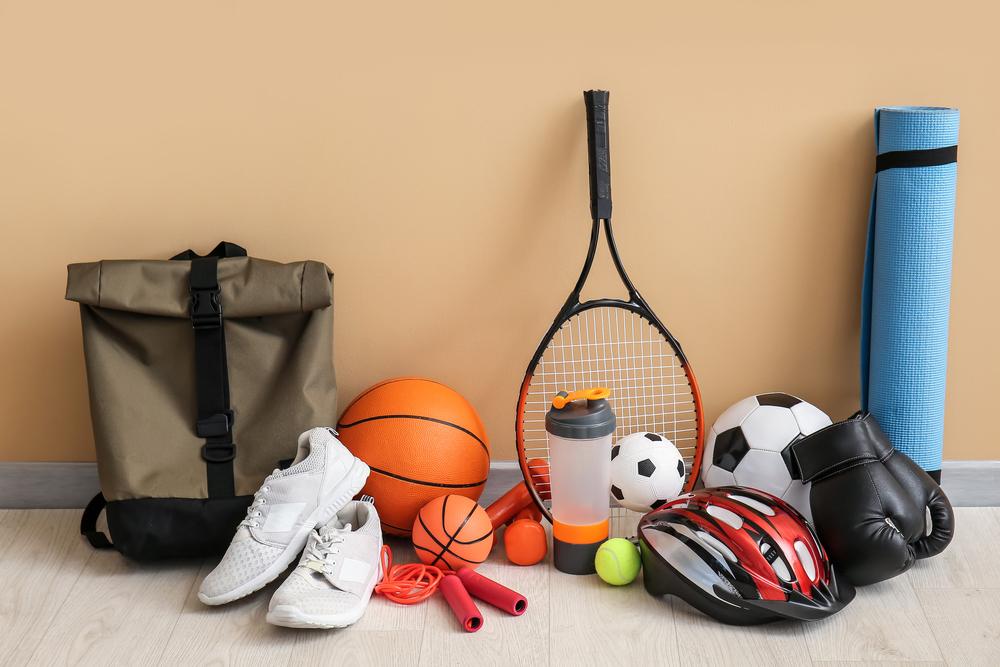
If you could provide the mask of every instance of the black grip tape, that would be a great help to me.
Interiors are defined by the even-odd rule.
[[[590,175],[591,207],[593,220],[610,219],[612,211],[608,114],[609,91],[591,90],[584,92],[587,114],[589,171]]]

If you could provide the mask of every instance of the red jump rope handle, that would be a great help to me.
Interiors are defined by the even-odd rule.
[[[456,617],[466,632],[476,632],[482,627],[483,621],[481,613],[464,586],[462,581],[457,575],[449,574],[444,576],[439,584],[439,588]]]
[[[467,592],[474,597],[514,616],[522,615],[527,610],[527,601],[525,597],[506,587],[468,568],[464,568],[457,573]]]
[[[524,482],[520,482],[491,504],[486,510],[495,531],[512,519],[522,509],[533,504],[533,500]]]

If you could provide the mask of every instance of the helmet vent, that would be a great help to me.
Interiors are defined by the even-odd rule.
[[[708,505],[706,510],[709,515],[727,524],[735,529],[740,529],[744,523],[740,516],[728,509],[714,505]]]
[[[791,583],[792,579],[791,574],[783,560],[777,559],[772,565],[772,567],[779,578],[783,581]]]
[[[816,568],[815,563],[806,545],[800,540],[796,540],[794,543],[794,549],[804,569],[807,576],[811,581],[816,579]]]
[[[773,549],[769,543],[765,542],[760,542],[760,550],[766,561],[770,564],[776,575],[781,580],[788,583],[792,582],[792,575],[784,561],[777,550]]]
[[[682,524],[676,524],[656,529],[644,528],[642,533],[649,547],[655,552],[685,579],[702,590],[706,594],[718,602],[732,607],[736,604],[719,597],[715,591],[716,586],[721,586],[735,594],[737,594],[731,583],[723,576],[705,559],[691,548],[690,544],[683,539],[698,540],[694,532]]]
[[[701,540],[705,544],[721,554],[728,560],[734,563],[738,561],[734,553],[722,542],[707,532],[702,531],[698,531],[697,535]]]
[[[741,495],[733,494],[727,494],[730,499],[741,503],[767,516],[775,516],[775,511],[769,506],[755,499]]]

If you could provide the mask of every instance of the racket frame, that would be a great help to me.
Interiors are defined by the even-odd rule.
[[[678,341],[655,314],[633,284],[624,267],[614,238],[611,221],[610,164],[607,117],[608,92],[604,91],[586,91],[591,197],[592,225],[587,255],[577,282],[531,358],[521,385],[516,413],[515,430],[518,461],[527,487],[536,505],[551,523],[551,511],[545,505],[528,467],[529,457],[525,449],[524,432],[524,412],[535,369],[556,334],[564,324],[574,317],[589,310],[603,307],[623,309],[634,313],[645,319],[663,336],[673,349],[689,383],[694,402],[696,435],[695,450],[684,486],[685,493],[694,487],[701,467],[704,436],[704,419],[700,392],[696,378]],[[602,225],[611,257],[618,275],[628,294],[628,301],[612,298],[601,298],[580,302],[580,296],[588,278],[595,258]]]

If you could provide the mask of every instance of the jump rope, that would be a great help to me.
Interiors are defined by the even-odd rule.
[[[415,563],[393,564],[391,548],[384,544],[380,556],[383,573],[382,579],[375,586],[375,592],[398,604],[413,605],[430,598],[438,588],[466,632],[475,632],[482,627],[483,617],[472,598],[476,598],[513,616],[521,616],[527,609],[527,601],[524,596],[468,568],[453,571],[435,566]]]
[[[527,601],[524,596],[476,572],[471,568],[463,568],[457,571],[422,563],[393,564],[392,548],[384,544],[380,553],[382,576],[373,591],[395,604],[414,605],[429,599],[439,589],[465,631],[474,632],[482,627],[483,617],[472,598],[478,599],[511,615],[520,616],[527,610]],[[491,506],[488,513],[494,526],[502,526],[531,501],[526,488],[523,483],[514,487]]]
[[[424,601],[433,595],[446,573],[453,573],[435,566],[418,563],[410,563],[393,565],[391,548],[387,545],[383,545],[380,557],[383,575],[381,580],[375,586],[375,592],[385,597],[392,602],[403,605],[411,605]]]

